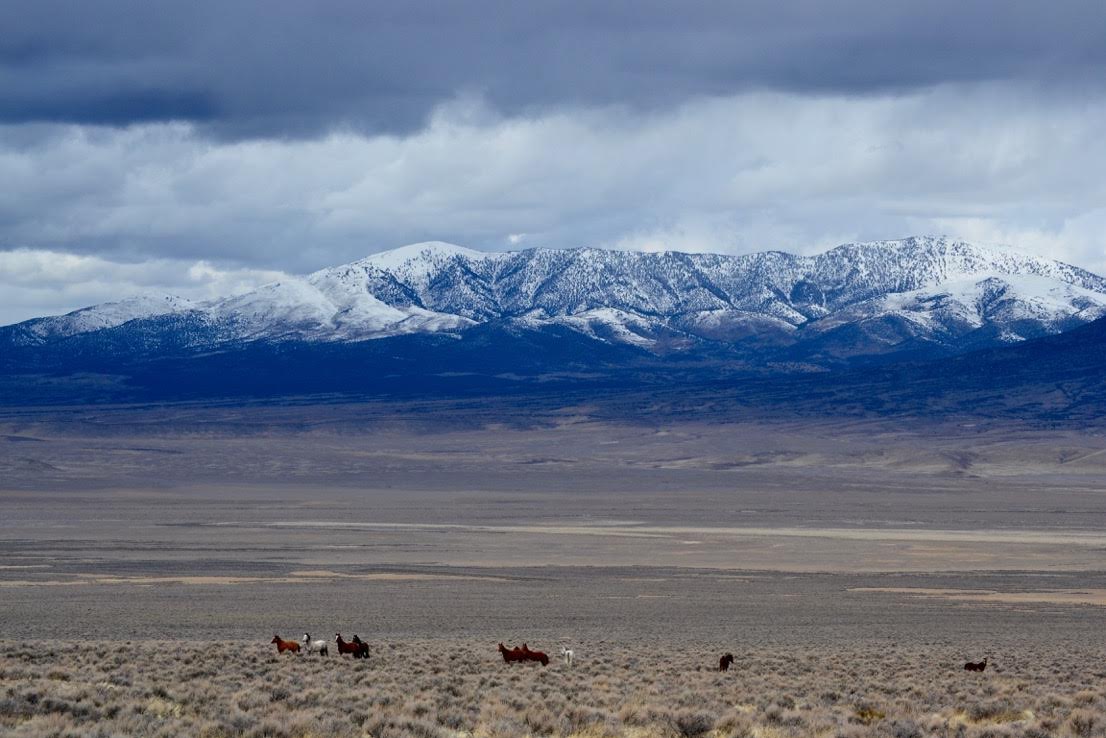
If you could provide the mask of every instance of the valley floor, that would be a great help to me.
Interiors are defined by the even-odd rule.
[[[867,424],[617,424],[594,421],[582,408],[505,427],[411,407],[406,414],[340,407],[321,410],[232,408],[0,412],[0,733],[18,735],[384,736],[491,735],[983,736],[1099,736],[1106,724],[1102,635],[1106,630],[1106,439],[1094,434],[1001,427]],[[323,638],[359,633],[375,650],[368,663],[275,655],[272,634],[298,639],[306,631]],[[577,651],[577,668],[506,666],[494,648],[501,641],[556,653],[562,644]],[[962,662],[988,657],[992,666],[982,675],[963,672]],[[733,672],[713,671],[726,650],[737,656]]]

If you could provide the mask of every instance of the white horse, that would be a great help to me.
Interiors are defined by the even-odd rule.
[[[572,667],[574,658],[574,651],[563,646],[561,648],[561,655],[564,662],[567,667]]]
[[[312,639],[309,633],[305,633],[303,639],[303,647],[305,652],[315,652],[322,656],[328,655],[329,641],[318,639]]]

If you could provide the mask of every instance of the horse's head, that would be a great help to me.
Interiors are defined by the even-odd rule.
[[[503,653],[507,652],[506,648],[502,642],[501,641],[498,645],[498,650]]]
[[[562,646],[560,650],[562,656],[566,655],[568,653],[568,649],[566,647]]]
[[[336,633],[335,638],[335,642],[341,642],[342,638],[340,633]]]
[[[273,644],[278,644],[281,640],[278,635],[274,635],[273,638],[270,643]]]
[[[304,641],[309,643],[311,640],[310,634],[305,632],[305,633],[303,637]]]

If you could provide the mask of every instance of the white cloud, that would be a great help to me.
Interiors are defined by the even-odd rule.
[[[242,268],[222,269],[203,261],[191,262],[160,258],[131,263],[116,262],[98,257],[40,250],[19,249],[0,253],[0,325],[38,316],[64,313],[74,308],[143,294],[160,295],[171,294],[199,301],[244,292],[283,276],[283,272]]]
[[[1032,254],[1041,254],[1079,265],[1096,273],[1106,275],[1106,206],[1079,213],[1065,218],[1051,227],[1037,226],[1030,224],[1021,226],[992,219],[969,217],[937,220],[939,227],[948,232],[953,232],[966,239],[1001,244]]]
[[[642,115],[615,108],[565,110],[523,117],[502,117],[470,96],[440,108],[424,129],[404,137],[337,132],[314,140],[214,141],[183,124],[137,126],[123,129],[76,127],[0,127],[0,229],[0,247],[26,270],[1,282],[3,315],[24,317],[46,305],[65,310],[146,285],[171,291],[242,288],[274,270],[305,272],[413,241],[443,239],[478,248],[596,245],[625,248],[741,252],[774,248],[810,253],[849,240],[936,233],[1001,242],[1105,272],[1104,233],[1106,192],[1106,100],[1042,100],[1040,94],[996,85],[942,87],[907,95],[859,97],[756,93],[692,101],[676,109]],[[29,254],[50,253],[34,267]]]

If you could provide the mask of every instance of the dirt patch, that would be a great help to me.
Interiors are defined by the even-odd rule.
[[[502,578],[489,576],[389,572],[353,574],[322,570],[291,571],[287,576],[223,576],[201,575],[177,576],[109,576],[86,574],[77,574],[71,579],[11,580],[0,581],[0,587],[79,586],[88,585],[122,585],[145,586],[172,585],[223,585],[303,583],[327,580],[345,579],[384,582],[461,580],[506,581]]]
[[[324,570],[291,571],[288,576],[295,578],[316,579],[348,579],[368,581],[419,581],[452,580],[506,581],[503,577],[437,573],[432,574],[422,573],[387,572],[356,574],[358,573],[344,573]]]
[[[915,597],[935,598],[984,602],[1024,604],[1029,603],[1043,603],[1069,605],[1089,605],[1106,607],[1106,589],[1073,590],[1069,589],[1028,592],[1004,592],[989,590],[970,590],[930,588],[869,587],[865,588],[849,588],[849,592],[867,592],[903,594]]]

